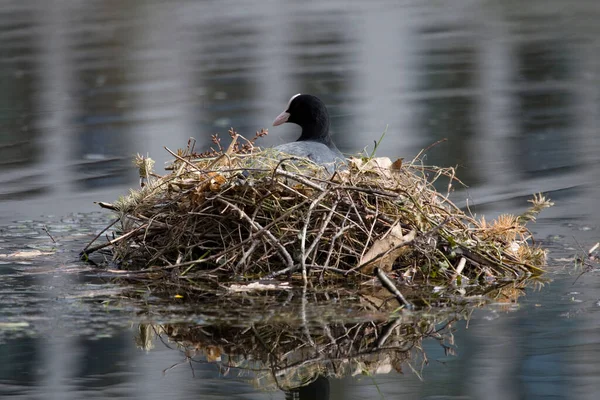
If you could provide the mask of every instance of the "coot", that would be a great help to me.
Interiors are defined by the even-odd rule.
[[[302,132],[297,141],[283,144],[275,147],[278,150],[289,154],[307,158],[317,164],[325,166],[328,172],[332,173],[345,162],[345,158],[335,145],[332,140],[329,133],[329,115],[325,104],[318,98],[311,95],[301,94],[297,94],[291,97],[285,110],[273,121],[273,126],[277,126],[287,122],[297,124],[302,128]]]

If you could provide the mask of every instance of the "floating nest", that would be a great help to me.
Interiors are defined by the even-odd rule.
[[[259,150],[253,146],[255,138],[247,141],[231,130],[232,142],[227,149],[221,147],[219,138],[213,137],[218,149],[202,154],[195,153],[193,141],[185,149],[170,153],[175,157],[165,176],[151,173],[152,161],[141,156],[137,159],[143,186],[113,203],[99,203],[102,207],[113,210],[119,218],[110,226],[113,236],[99,236],[81,253],[84,258],[99,250],[109,250],[112,259],[121,269],[146,273],[169,271],[168,277],[196,277],[222,283],[235,280],[252,281],[280,276],[297,276],[314,283],[339,281],[360,283],[371,279],[376,273],[384,282],[388,274],[396,274],[405,280],[439,282],[466,278],[478,282],[540,274],[545,263],[546,252],[534,244],[526,223],[534,220],[537,213],[553,204],[541,195],[534,196],[529,209],[522,216],[504,215],[492,222],[474,218],[450,202],[449,193],[458,181],[453,168],[428,167],[422,163],[422,153],[409,162],[367,156],[350,158],[345,167],[331,175],[321,166],[272,150]],[[443,187],[447,193],[440,193],[435,187]]]

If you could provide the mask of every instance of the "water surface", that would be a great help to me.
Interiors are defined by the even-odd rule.
[[[428,163],[456,167],[469,189],[456,188],[456,202],[490,218],[505,212],[523,212],[532,193],[544,192],[557,203],[532,226],[536,238],[550,250],[549,284],[529,290],[516,304],[484,307],[454,326],[456,356],[447,356],[436,341],[423,341],[429,362],[422,372],[423,381],[410,371],[331,380],[331,399],[388,398],[597,398],[600,393],[598,272],[594,269],[577,280],[570,257],[598,242],[598,215],[600,147],[597,130],[600,115],[599,6],[593,1],[437,1],[307,2],[87,1],[0,1],[0,252],[39,251],[0,261],[0,394],[17,398],[233,398],[284,398],[283,392],[264,393],[242,379],[229,379],[212,364],[197,364],[193,375],[186,363],[162,373],[172,365],[186,361],[182,353],[158,342],[149,352],[135,345],[138,323],[174,323],[168,312],[157,314],[118,298],[122,287],[100,277],[76,261],[78,252],[108,219],[92,202],[111,201],[138,183],[130,161],[136,153],[152,155],[159,167],[170,158],[161,147],[184,147],[189,137],[196,137],[199,147],[209,147],[211,133],[225,135],[230,126],[246,137],[269,125],[293,93],[316,94],[329,105],[335,142],[343,152],[356,153],[386,133],[379,155],[411,158],[423,148],[443,138],[449,139],[428,151]],[[263,144],[269,146],[296,139],[296,126],[273,127]],[[43,227],[59,242],[54,244]]]

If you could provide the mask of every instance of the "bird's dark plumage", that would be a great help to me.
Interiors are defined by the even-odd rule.
[[[285,110],[273,121],[273,126],[277,126],[287,122],[299,125],[302,129],[301,135],[296,142],[291,142],[274,147],[279,151],[293,155],[307,158],[316,163],[325,166],[329,172],[335,171],[336,167],[344,163],[345,158],[335,145],[332,140],[329,133],[329,115],[325,104],[317,97],[310,95],[297,94],[291,98]]]

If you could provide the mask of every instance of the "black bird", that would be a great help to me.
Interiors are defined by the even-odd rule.
[[[317,164],[325,166],[330,173],[334,172],[336,168],[345,163],[345,158],[335,145],[332,140],[329,133],[329,115],[325,104],[318,98],[311,95],[301,94],[297,94],[291,97],[285,110],[273,121],[273,126],[277,126],[287,122],[299,125],[302,129],[301,136],[294,142],[287,143],[274,147],[279,151],[293,155],[307,158]]]

